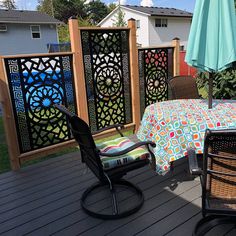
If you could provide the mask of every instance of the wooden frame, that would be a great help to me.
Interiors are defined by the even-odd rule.
[[[135,125],[135,131],[137,131],[138,130],[141,118],[140,107],[140,99],[139,84],[139,80],[138,61],[138,51],[136,41],[136,24],[134,19],[130,19],[129,21],[128,19],[128,26],[130,30],[129,40],[130,46],[130,57],[131,85],[132,105],[133,122]]]
[[[174,38],[172,41],[172,46],[174,47],[173,64],[174,68],[172,69],[174,69],[173,74],[174,76],[178,76],[180,72],[180,42],[179,38]]]
[[[83,59],[82,50],[80,31],[78,29],[78,20],[76,19],[71,18],[70,20],[69,18],[69,28],[72,52],[74,53],[74,69],[76,97],[77,106],[78,114],[82,119],[88,123],[89,121],[88,113],[87,100],[86,87],[84,73]]]
[[[3,120],[6,139],[8,147],[8,150],[10,162],[12,170],[16,170],[20,168],[20,163],[19,156],[20,154],[16,131],[15,122],[12,106],[10,96],[9,88],[5,70],[4,61],[2,57],[0,57],[0,101],[2,105],[3,113]]]

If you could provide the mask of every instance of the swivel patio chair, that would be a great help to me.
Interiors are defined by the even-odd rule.
[[[99,181],[87,189],[83,194],[81,200],[81,205],[85,212],[94,217],[105,219],[118,219],[129,215],[139,210],[143,204],[144,200],[143,194],[140,188],[122,178],[126,173],[149,164],[150,160],[155,158],[151,148],[155,147],[155,143],[147,141],[135,143],[126,137],[124,137],[121,131],[122,125],[114,125],[95,132],[96,134],[114,127],[121,137],[114,140],[110,140],[106,142],[96,145],[89,127],[86,122],[61,105],[55,104],[54,107],[60,110],[64,114],[65,114],[74,137],[78,143],[80,148],[82,162],[86,163],[87,167],[92,171],[99,180]],[[96,199],[105,200],[106,204],[110,202],[106,201],[107,197],[111,198],[111,203],[109,207],[105,207],[104,211],[96,208],[96,204],[92,204],[94,195]]]
[[[232,130],[207,130],[205,135],[203,159],[203,166],[201,169],[198,165],[195,152],[192,148],[188,150],[188,155],[190,171],[191,175],[199,175],[200,177],[202,188],[202,210],[203,218],[197,224],[192,235],[203,235],[216,226],[220,224],[231,224],[235,225],[236,221],[236,129]]]
[[[196,99],[200,98],[197,87],[196,80],[191,76],[175,76],[168,81],[170,89],[171,89],[171,98],[174,99]]]

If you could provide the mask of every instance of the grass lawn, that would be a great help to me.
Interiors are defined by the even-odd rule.
[[[1,116],[0,117],[0,173],[1,173],[12,170],[11,169],[8,155],[8,151],[4,133],[3,120]],[[54,154],[51,154],[47,156],[39,158],[35,160],[26,161],[22,166],[23,167],[32,164],[37,163],[41,161],[60,156],[67,153],[78,151],[78,148],[76,147],[72,147],[70,148],[66,148],[61,151]],[[118,135],[114,135],[116,136],[109,137],[102,139],[96,140],[96,143],[98,143],[106,141],[120,136]],[[125,136],[129,136],[132,135],[132,131],[127,131],[123,133]]]
[[[44,157],[39,158],[35,160],[26,161],[22,166],[22,167],[39,162],[51,158],[57,157],[62,155],[65,154],[77,151],[80,149],[77,147],[69,147],[71,148],[66,148],[59,152],[52,154],[49,155]],[[96,140],[95,143],[99,144],[99,143],[120,137],[120,135],[118,134],[105,138]],[[129,131],[123,132],[124,136],[130,136],[134,133],[131,130]]]
[[[0,117],[0,173],[6,172],[11,170],[9,158],[8,154],[8,150],[6,141],[4,133],[3,120],[1,116]],[[78,151],[78,148],[74,147],[70,148],[66,148],[63,150],[57,153],[48,155],[49,156],[42,157],[35,160],[26,161],[22,166],[22,167],[25,166],[39,162],[44,160],[62,155],[66,153],[77,151]]]
[[[1,116],[0,117],[0,173],[10,170],[10,162],[9,162],[7,146],[5,138],[3,124],[3,120]]]

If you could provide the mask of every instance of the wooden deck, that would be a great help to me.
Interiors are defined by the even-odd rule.
[[[128,217],[122,219],[110,221],[106,221],[90,217],[83,212],[80,205],[80,199],[82,192],[96,180],[91,172],[86,173],[86,168],[81,163],[77,153],[65,155],[61,157],[52,159],[24,168],[17,172],[10,172],[0,175],[0,235],[7,235],[11,236],[18,235],[37,235],[41,236],[52,235],[60,235],[64,236],[77,235],[117,235],[121,236],[130,235],[172,235],[177,236],[179,235],[190,236],[195,223],[201,218],[201,191],[200,184],[198,179],[193,180],[186,172],[187,166],[186,160],[182,159],[176,162],[173,174],[169,173],[164,176],[157,176],[148,166],[129,173],[126,178],[132,182],[137,184],[143,191],[145,196],[145,202],[142,208],[136,213]],[[229,227],[220,227],[211,235],[236,235],[236,230]],[[100,207],[104,206],[105,200],[98,200],[96,204]]]

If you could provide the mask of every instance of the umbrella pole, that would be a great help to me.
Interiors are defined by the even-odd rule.
[[[213,90],[213,73],[211,72],[209,72],[209,86],[208,101],[208,109],[212,109],[212,104]]]

